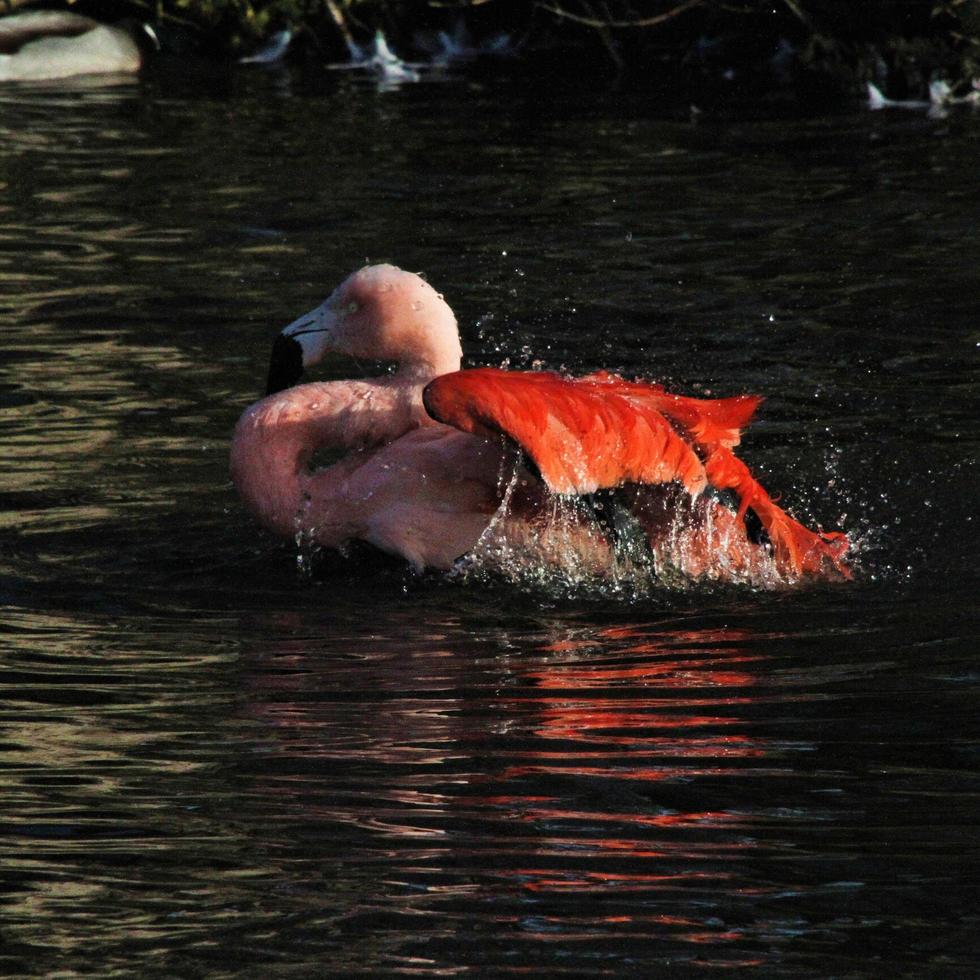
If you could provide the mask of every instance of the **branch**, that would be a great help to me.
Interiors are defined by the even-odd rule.
[[[354,44],[352,34],[340,9],[333,0],[325,0],[325,6],[331,18],[334,22],[340,33],[349,47]]]
[[[606,28],[644,28],[658,25],[706,2],[706,0],[687,0],[678,6],[661,14],[650,17],[631,20],[602,19],[574,14],[548,3],[539,3],[539,6],[547,12],[559,17],[587,26],[599,29]]]

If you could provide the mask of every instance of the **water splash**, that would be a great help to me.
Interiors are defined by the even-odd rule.
[[[748,542],[743,531],[710,493],[694,499],[680,487],[624,488],[588,497],[549,495],[546,508],[529,518],[517,502],[523,470],[513,463],[501,476],[502,502],[473,549],[455,565],[449,577],[465,583],[485,585],[498,582],[553,597],[587,596],[634,601],[656,594],[714,590],[731,586],[770,591],[800,586],[800,580],[781,570],[768,546]],[[662,520],[652,541],[634,510],[639,505],[648,511],[651,506],[662,509]]]
[[[315,529],[307,528],[298,528],[295,534],[294,539],[296,550],[296,564],[297,570],[302,578],[311,578],[314,573],[318,556],[323,550],[317,542]]]
[[[610,547],[605,528],[585,498],[551,495],[546,510],[531,520],[519,513],[514,501],[524,470],[513,464],[504,482],[501,504],[471,552],[458,562],[451,573],[452,577],[468,582],[504,581],[514,585],[551,595],[591,592],[618,594],[621,587],[628,584],[630,592],[646,578],[640,565],[635,567],[628,556],[618,557]]]

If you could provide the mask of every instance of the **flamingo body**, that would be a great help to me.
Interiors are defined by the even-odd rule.
[[[659,385],[623,379],[604,372],[573,380],[548,372],[511,372],[490,368],[459,370],[461,351],[454,315],[441,296],[419,277],[390,266],[372,266],[353,274],[319,307],[289,325],[277,341],[269,376],[270,395],[245,410],[232,442],[232,476],[247,506],[269,529],[286,536],[305,535],[332,549],[357,538],[405,559],[416,568],[448,569],[491,529],[504,542],[543,561],[560,561],[570,555],[599,573],[615,559],[617,529],[590,518],[588,505],[556,519],[556,499],[613,492],[610,508],[640,530],[652,553],[680,547],[685,571],[695,577],[719,574],[719,569],[749,575],[772,563],[784,580],[848,578],[845,535],[811,532],[779,508],[732,451],[762,398],[697,399],[669,394]],[[371,380],[295,384],[304,369],[329,351],[397,362],[395,373]],[[314,453],[325,449],[347,453],[329,466],[315,466]],[[745,522],[751,510],[768,538],[761,544]],[[707,490],[735,493],[739,506],[732,510]]]
[[[350,434],[360,425],[360,438],[348,441],[348,454],[326,469],[309,467],[314,449],[334,445],[333,425],[343,415],[337,383],[314,383],[299,386],[260,401],[245,413],[237,428],[232,451],[232,474],[247,506],[268,529],[287,537],[308,534],[324,547],[339,548],[351,540],[362,540],[409,561],[418,571],[426,567],[446,569],[475,543],[497,505],[493,495],[500,452],[487,443],[442,425],[415,425],[410,416],[403,420],[404,432],[390,440],[370,438],[374,418],[344,420]],[[363,382],[355,389],[343,384],[343,395],[352,394],[357,402],[385,400]]]

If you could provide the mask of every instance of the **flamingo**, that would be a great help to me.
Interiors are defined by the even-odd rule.
[[[559,561],[570,552],[594,570],[610,566],[623,535],[657,553],[671,547],[690,576],[750,575],[772,567],[783,581],[849,579],[846,535],[810,531],[779,508],[732,450],[762,399],[749,394],[727,399],[701,399],[668,394],[661,386],[601,372],[573,380],[554,373],[460,368],[462,353],[456,318],[441,294],[418,275],[389,265],[373,265],[353,273],[319,306],[286,326],[275,341],[265,397],[244,410],[231,444],[231,477],[245,505],[265,528],[288,538],[303,537],[333,550],[359,539],[407,561],[416,571],[449,569],[491,530],[511,548],[534,554],[540,561]],[[395,364],[393,372],[373,379],[299,383],[304,371],[330,352]],[[314,461],[326,451],[345,454],[328,466]],[[584,504],[567,509],[557,505],[572,499]]]

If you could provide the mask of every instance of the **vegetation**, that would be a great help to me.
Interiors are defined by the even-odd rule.
[[[689,80],[735,81],[739,85],[821,90],[839,97],[872,79],[892,97],[923,96],[930,80],[941,77],[961,90],[980,74],[980,0],[559,0],[76,0],[72,8],[111,17],[135,14],[210,54],[233,56],[252,49],[275,30],[291,27],[309,58],[345,59],[350,40],[363,45],[380,29],[403,58],[415,57],[424,32],[454,31],[461,19],[475,40],[505,33],[522,62],[543,58],[556,64],[573,49],[576,74],[586,65],[595,71],[640,76],[680,75]],[[0,0],[0,9],[33,5],[37,0]]]

